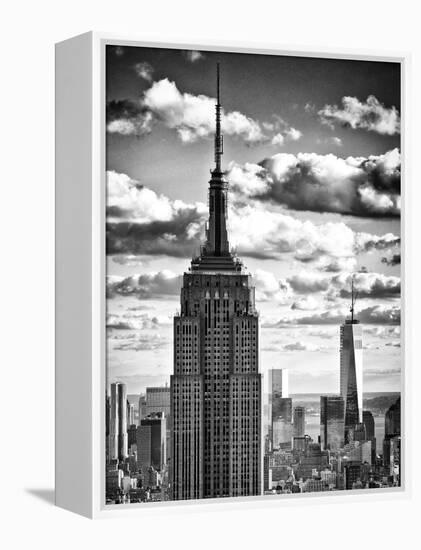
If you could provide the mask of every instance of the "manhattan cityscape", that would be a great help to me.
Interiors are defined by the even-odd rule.
[[[107,47],[107,342],[105,504],[124,504],[231,497],[267,496],[392,488],[401,486],[400,237],[400,73],[396,64],[112,46]],[[178,90],[176,80],[182,80],[184,92]]]

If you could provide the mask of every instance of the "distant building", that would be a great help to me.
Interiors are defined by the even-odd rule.
[[[396,437],[400,437],[401,433],[401,418],[400,396],[396,402],[389,407],[385,414],[385,434],[383,442],[383,465],[389,468],[393,468],[393,462],[391,465],[391,455],[393,452],[391,440]]]
[[[363,423],[359,423],[361,424],[356,424],[353,430],[353,440],[356,441],[363,442],[367,440],[365,424]]]
[[[146,387],[146,407],[145,411],[147,416],[156,413],[163,412],[167,419],[170,415],[170,387],[166,386],[161,387]]]
[[[362,470],[362,466],[360,462],[354,462],[350,461],[343,464],[344,480],[344,488],[348,490],[353,489],[355,484],[359,481],[361,481]]]
[[[138,467],[144,475],[148,468],[153,467],[156,471],[161,472],[165,466],[166,460],[166,421],[164,413],[154,413],[141,420],[140,426],[137,427],[137,447]]]
[[[139,396],[138,407],[138,425],[140,425],[140,421],[147,416],[146,411],[146,395],[143,394]]]
[[[306,452],[308,448],[308,445],[313,442],[312,438],[308,435],[303,435],[305,436],[293,436],[293,451],[304,452]]]
[[[286,446],[291,448],[292,444],[293,429],[292,420],[292,399],[288,397],[277,397],[272,406],[272,448],[275,449]]]
[[[354,308],[355,298],[352,281],[351,315],[351,319],[347,319],[344,324],[340,326],[340,393],[344,401],[344,418],[345,422],[344,431],[345,441],[348,441],[348,432],[354,428],[356,424],[362,423],[362,387],[363,381],[362,377],[363,365],[362,327],[354,317]]]
[[[293,410],[293,437],[300,437],[304,436],[305,432],[305,407],[300,406],[296,406]]]
[[[366,434],[367,440],[371,441],[372,451],[372,458],[371,463],[374,464],[376,459],[377,453],[376,445],[375,428],[375,422],[374,417],[371,411],[365,410],[363,413],[363,420],[366,430]]]
[[[389,438],[401,435],[401,401],[400,396],[396,402],[389,407],[385,414],[385,437],[389,437]]]
[[[115,460],[113,459],[124,460],[128,455],[127,413],[127,388],[125,384],[121,383],[112,383],[110,389],[110,408],[109,425],[108,448],[108,460]]]
[[[130,404],[129,402],[128,407],[128,425],[134,425],[135,423],[135,408],[134,404]]]
[[[365,410],[363,412],[363,422],[365,426],[366,430],[366,435],[368,440],[372,440],[375,436],[375,422],[374,417],[371,411]]]
[[[320,396],[320,439],[322,450],[338,450],[344,445],[344,399],[340,396]]]

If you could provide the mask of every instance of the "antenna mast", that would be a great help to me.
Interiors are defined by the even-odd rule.
[[[351,305],[350,309],[351,317],[351,321],[353,324],[354,320],[354,317],[355,305],[357,297],[357,293],[355,293],[354,288],[354,278],[355,274],[352,275],[351,284]]]
[[[215,143],[215,157],[216,171],[221,173],[221,159],[223,152],[223,137],[221,133],[221,114],[220,91],[220,64],[218,61],[217,66],[217,92],[216,115],[216,120]]]

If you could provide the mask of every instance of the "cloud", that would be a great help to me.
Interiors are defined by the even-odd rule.
[[[138,62],[133,67],[138,77],[142,78],[148,82],[152,82],[153,78],[152,76],[153,74],[153,67],[147,62]]]
[[[183,143],[191,143],[201,139],[213,136],[215,129],[215,99],[202,94],[196,95],[185,92],[180,92],[175,83],[167,78],[152,82],[152,67],[146,63],[137,63],[134,67],[139,76],[152,83],[148,89],[144,91],[142,97],[136,101],[125,99],[110,101],[107,105],[107,132],[125,135],[142,136],[150,132],[154,124],[159,123],[175,131]],[[229,136],[237,137],[250,145],[268,142],[274,138],[274,143],[285,140],[294,141],[300,139],[302,132],[290,126],[278,116],[274,115],[273,122],[260,122],[238,111],[225,112],[222,108],[221,124],[223,133]],[[277,132],[277,138],[267,132]]]
[[[282,351],[320,351],[320,347],[302,343],[303,342],[296,342],[292,343],[286,344],[281,347]]]
[[[135,266],[142,266],[144,262],[137,256],[133,255],[127,255],[121,254],[123,255],[114,255],[111,260],[115,263],[132,267]]]
[[[324,291],[328,290],[330,282],[329,278],[320,274],[314,272],[308,271],[304,271],[288,278],[287,281],[294,291],[300,294],[312,294],[317,292]]]
[[[231,244],[241,256],[282,259],[288,254],[298,261],[324,269],[331,269],[335,261],[339,265],[351,265],[357,254],[373,250],[387,250],[398,245],[401,240],[392,234],[379,235],[355,232],[343,222],[329,222],[318,225],[310,221],[301,221],[281,211],[270,210],[260,201],[250,200],[243,202],[233,194],[229,209],[228,221]],[[188,258],[198,251],[204,237],[204,226],[208,216],[207,206],[202,203],[189,204],[178,200],[174,201],[143,186],[126,175],[110,171],[107,175],[107,252],[112,255],[129,256],[162,254],[171,256]]]
[[[122,100],[112,100],[107,103],[106,122],[107,132],[113,134],[142,136],[151,132],[153,121],[153,115],[137,101],[124,99]]]
[[[399,150],[394,149],[382,155],[363,157],[349,157],[345,159],[332,154],[322,155],[314,153],[301,153],[295,154],[279,153],[264,159],[259,164],[248,163],[241,165],[232,162],[229,169],[229,177],[232,188],[237,194],[260,201],[282,205],[290,209],[323,212],[331,212],[349,215],[369,217],[396,217],[400,215],[400,170],[401,162]]]
[[[292,303],[291,308],[293,310],[308,311],[315,310],[319,308],[320,308],[320,304],[314,297],[310,296],[307,296],[303,298],[300,298]]]
[[[148,273],[137,275],[132,275],[127,277],[115,276],[108,276],[106,286],[108,299],[117,296],[135,296],[140,299],[145,299],[167,297],[170,295],[177,295],[182,285],[182,276],[174,273],[168,270]]]
[[[388,339],[394,337],[400,337],[401,331],[399,326],[391,327],[378,326],[380,327],[373,326],[375,327],[369,327],[364,330],[364,332],[376,337],[384,339]]]
[[[266,324],[264,328],[282,328],[288,325],[339,325],[344,323],[345,319],[349,317],[349,312],[347,308],[340,308],[327,310],[322,312],[295,318],[284,318],[271,325]],[[399,325],[401,317],[399,306],[394,306],[374,305],[356,312],[356,318],[363,324],[386,325]]]
[[[355,97],[346,96],[341,99],[342,106],[332,105],[326,105],[318,112],[321,122],[333,128],[338,124],[344,127],[349,127],[353,129],[363,129],[385,135],[395,135],[400,133],[400,116],[398,111],[395,106],[388,108],[383,105],[374,95],[370,95],[365,102],[362,102]]]
[[[259,302],[270,301],[274,301],[281,304],[285,304],[292,296],[291,287],[285,282],[276,278],[273,273],[257,268],[253,275],[253,280],[256,290],[256,298]]]
[[[163,324],[167,324],[165,319],[160,319],[156,316],[151,316],[147,313],[137,314],[126,313],[128,314],[122,315],[108,314],[106,324],[107,329],[112,331],[139,330],[146,330],[144,329],[153,330],[158,329],[159,326]],[[132,339],[134,335],[127,335],[125,339]],[[111,340],[115,338],[115,336],[111,336]],[[121,337],[116,339],[122,339]]]
[[[401,254],[393,254],[389,257],[382,257],[382,263],[384,263],[390,266],[400,265],[401,261]]]
[[[215,99],[204,95],[195,95],[180,92],[175,83],[166,78],[152,84],[150,88],[144,92],[143,105],[160,121],[169,128],[175,129],[183,142],[193,142],[198,139],[213,135],[215,126]],[[221,121],[222,131],[227,135],[240,137],[247,143],[257,143],[267,140],[259,123],[251,118],[237,111],[227,113],[223,112]]]
[[[188,204],[178,200],[172,201],[163,195],[159,195],[150,189],[141,185],[127,175],[109,171],[107,175],[107,254],[133,256],[144,254],[164,254],[177,257],[189,257],[199,245],[203,234],[203,228],[207,214],[207,206],[201,203]]]
[[[118,351],[141,351],[152,350],[152,351],[168,347],[169,341],[158,334],[151,335],[139,335],[137,339],[115,345],[113,346],[113,350]]]
[[[121,46],[117,46],[114,48],[114,52],[117,57],[119,57],[123,56],[125,51],[123,47]]]
[[[388,298],[399,298],[401,294],[401,283],[399,277],[382,275],[382,274],[369,272],[367,273],[358,273],[353,276],[354,280],[354,288],[358,298],[369,298],[373,299]],[[348,274],[340,274],[332,278],[331,284],[339,289],[339,295],[343,298],[349,298],[351,295],[351,285],[352,275]]]
[[[205,56],[202,52],[195,50],[187,50],[183,52],[183,53],[188,61],[192,63],[194,63],[205,58]]]
[[[303,135],[301,131],[296,129],[292,127],[287,127],[281,132],[279,132],[272,137],[271,144],[277,146],[283,146],[286,141],[298,141]],[[270,125],[267,124],[264,126],[269,129]]]

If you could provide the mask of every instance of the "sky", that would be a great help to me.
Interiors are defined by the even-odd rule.
[[[364,392],[399,391],[401,381],[400,316],[400,65],[392,63],[119,46],[108,46],[106,56],[107,139],[107,320],[109,381],[126,381],[129,393],[142,393],[147,386],[167,384],[172,370],[172,318],[178,310],[182,276],[203,241],[207,212],[207,190],[213,162],[216,62],[221,66],[222,129],[224,136],[223,166],[230,184],[228,224],[230,244],[253,276],[260,319],[260,370],[265,375],[270,368],[288,368],[291,393],[333,393],[339,390],[339,327],[349,313],[351,278],[357,291],[356,313],[364,328]]]

